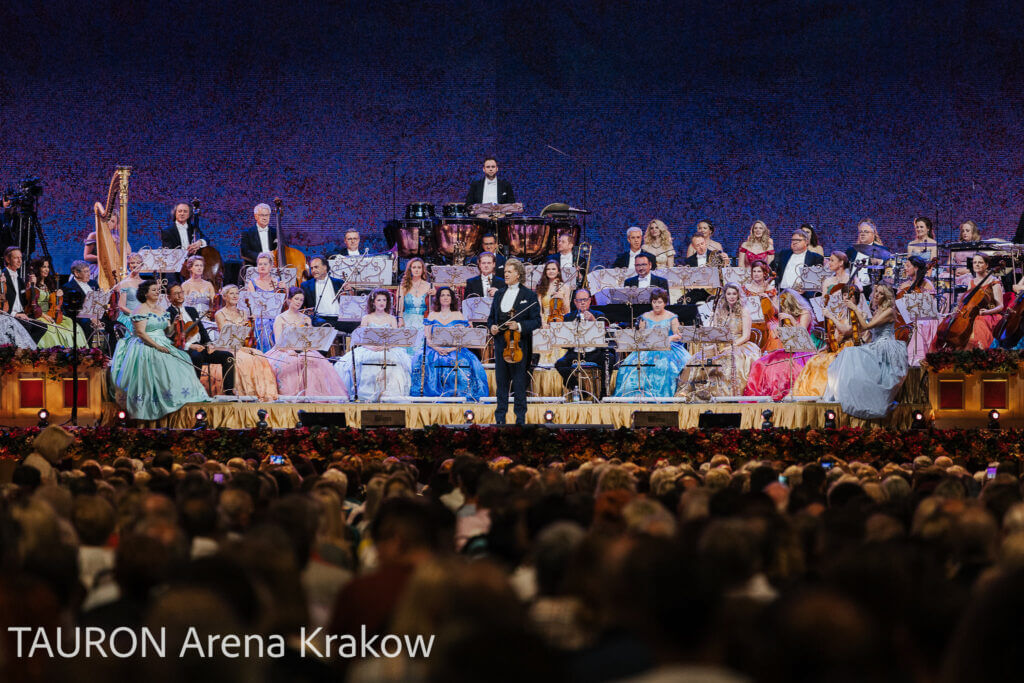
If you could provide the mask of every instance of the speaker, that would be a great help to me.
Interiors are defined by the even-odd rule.
[[[347,420],[345,412],[310,412],[299,409],[298,414],[299,420],[304,427],[338,427],[343,428],[347,427]]]
[[[741,413],[714,413],[709,411],[699,415],[698,426],[699,429],[739,429],[741,425]]]
[[[364,410],[360,412],[361,424],[362,427],[393,427],[404,428],[406,425],[406,415],[404,410]]]
[[[633,428],[657,428],[666,427],[675,428],[679,426],[679,414],[675,411],[633,411],[631,418]]]

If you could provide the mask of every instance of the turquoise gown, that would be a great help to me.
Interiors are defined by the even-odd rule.
[[[170,326],[170,314],[165,312],[159,315],[151,313],[131,316],[131,322],[146,320],[146,333],[155,343],[171,350],[169,354],[161,352],[145,344],[134,332],[134,328],[130,326],[128,335],[117,343],[111,366],[111,371],[117,402],[133,418],[144,420],[156,420],[179,409],[187,403],[209,401],[209,396],[196,375],[189,356],[183,351],[175,347],[164,331]]]
[[[120,291],[126,294],[126,306],[132,313],[141,304],[136,297],[137,293],[137,288],[123,287]],[[131,316],[119,311],[117,322],[125,326],[126,330],[126,336],[131,335],[131,331],[132,325],[130,317]]]
[[[829,366],[827,384],[822,401],[840,403],[845,414],[864,419],[871,419],[885,417],[893,407],[896,396],[908,373],[909,368],[907,345],[895,338],[893,321],[872,330],[873,341],[862,345],[843,348]]]
[[[427,345],[425,355],[421,347],[412,361],[412,395],[448,397],[461,396],[472,402],[478,401],[480,397],[488,395],[488,383],[485,369],[477,356],[466,348],[444,355]],[[470,327],[467,320],[453,320],[446,324],[427,319],[424,324],[433,329],[459,327]],[[458,376],[456,382],[456,354],[458,358]]]
[[[658,351],[631,352],[619,366],[616,383],[615,396],[627,397],[670,397],[675,395],[678,374],[687,366],[690,356],[683,343],[671,342],[668,351]],[[666,327],[669,335],[672,335],[672,321],[678,317],[675,315],[658,322],[650,320],[645,313],[644,318],[647,328],[658,327]],[[643,392],[640,391],[638,364],[638,354],[640,364],[643,364]]]
[[[404,326],[411,328],[418,329],[419,333],[411,346],[405,349],[410,358],[422,352],[423,342],[424,337],[423,332],[426,310],[427,312],[426,295],[418,297],[410,293],[406,293],[403,298],[403,312]]]

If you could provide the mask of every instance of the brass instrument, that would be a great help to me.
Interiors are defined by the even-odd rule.
[[[98,258],[98,286],[104,290],[109,290],[127,274],[127,259],[131,250],[127,239],[128,179],[131,173],[131,166],[117,166],[110,184],[106,204],[95,202],[94,207],[97,260]],[[112,233],[117,229],[117,237]]]
[[[587,279],[590,268],[592,249],[592,245],[588,242],[581,242],[578,249],[578,253],[576,265],[578,272],[580,260],[585,261],[582,271],[582,279],[579,286],[586,289],[588,285]]]

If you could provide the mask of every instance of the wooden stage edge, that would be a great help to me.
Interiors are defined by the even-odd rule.
[[[836,411],[837,426],[906,429],[910,427],[915,410],[928,411],[928,404],[899,404],[885,420],[862,420],[844,414],[838,404],[805,402],[801,403],[715,403],[711,404],[569,403],[564,404],[536,403],[529,406],[527,416],[528,424],[544,424],[546,410],[554,413],[552,423],[562,425],[609,425],[616,428],[633,426],[634,413],[661,413],[659,426],[696,428],[701,414],[707,412],[740,414],[740,429],[759,429],[763,422],[762,411],[772,409],[774,426],[780,428],[825,427],[826,411]],[[189,404],[160,420],[144,425],[157,428],[188,429],[194,428],[196,412],[201,409],[206,412],[208,425],[212,428],[244,429],[257,427],[258,410],[266,410],[268,427],[276,429],[293,428],[299,422],[299,410],[315,413],[344,413],[347,426],[358,428],[380,416],[380,411],[400,411],[406,428],[421,428],[435,425],[446,426],[465,425],[465,410],[472,410],[477,425],[494,424],[494,404],[444,403],[287,403],[211,402]],[[116,423],[116,405],[106,404],[102,423],[110,425]],[[510,409],[508,420],[515,421]]]

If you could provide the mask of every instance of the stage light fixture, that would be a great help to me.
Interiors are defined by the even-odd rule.
[[[835,429],[837,426],[837,415],[835,411],[831,409],[827,409],[825,413],[825,429]]]
[[[120,410],[116,413],[117,427],[126,427],[128,416],[125,410]]]
[[[207,418],[207,414],[205,410],[200,409],[195,412],[195,424],[194,429],[199,430],[203,430],[208,428]]]
[[[44,408],[39,410],[37,414],[38,420],[38,427],[41,429],[46,428],[49,424],[48,419],[50,414],[47,409]]]
[[[464,424],[473,424],[475,421],[475,414],[473,410],[469,409],[464,411]]]
[[[762,430],[769,430],[773,429],[773,411],[770,409],[766,409],[761,413],[763,420],[761,427]]]
[[[993,430],[1001,430],[1000,419],[1000,415],[999,411],[994,409],[989,412],[988,418],[989,417],[988,429]]]
[[[266,420],[267,414],[268,414],[266,410],[261,408],[257,412],[258,420],[257,424],[257,428],[261,429],[265,429],[269,426]]]
[[[911,429],[922,430],[926,428],[925,414],[919,410],[913,413],[913,417],[912,422]]]
[[[544,412],[544,420],[546,424],[550,424],[554,422],[555,414],[553,410],[549,409]]]

